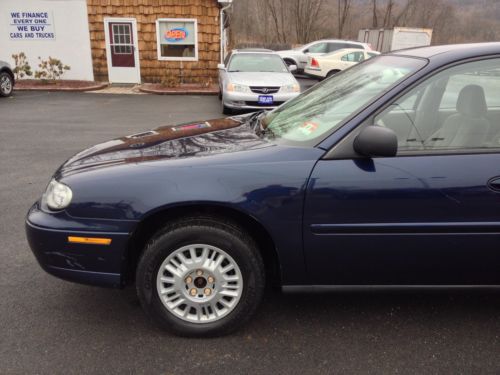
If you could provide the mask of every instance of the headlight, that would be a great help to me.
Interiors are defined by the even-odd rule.
[[[49,184],[45,193],[42,198],[42,204],[45,203],[50,209],[55,210],[61,210],[67,207],[70,203],[72,199],[72,191],[68,186],[61,183],[53,179]]]
[[[282,86],[280,90],[280,92],[285,93],[291,93],[300,92],[300,88],[299,84],[292,84],[290,85]]]
[[[239,84],[228,83],[227,86],[227,91],[230,92],[236,92],[247,93],[251,92],[250,88],[247,86]]]

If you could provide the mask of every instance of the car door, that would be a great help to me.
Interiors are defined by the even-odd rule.
[[[347,136],[337,148],[351,147],[357,133],[364,126],[383,126],[394,130],[398,138],[398,153],[396,157],[369,158],[341,155],[334,149],[314,167],[308,184],[304,213],[304,245],[310,283],[320,285],[499,285],[500,279],[500,59],[486,59],[460,64],[446,69],[419,84],[375,113],[371,118]]]

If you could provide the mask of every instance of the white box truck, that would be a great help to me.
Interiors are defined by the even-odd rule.
[[[358,37],[358,41],[370,44],[373,49],[383,53],[396,50],[415,47],[428,46],[431,44],[433,29],[399,27],[395,27],[391,29],[363,29],[359,31]]]

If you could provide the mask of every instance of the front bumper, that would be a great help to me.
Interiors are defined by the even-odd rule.
[[[287,101],[294,98],[301,93],[283,93],[267,94],[247,93],[229,92],[225,92],[223,96],[224,105],[230,108],[237,109],[263,109],[268,108],[270,109],[275,108]],[[260,95],[273,96],[273,104],[269,105],[265,104],[259,104],[258,101]]]
[[[84,284],[112,287],[120,287],[124,285],[124,274],[127,244],[135,222],[72,218],[64,212],[54,213],[54,214],[41,211],[37,202],[28,213],[25,226],[29,245],[41,267],[50,274],[63,279]],[[101,245],[70,243],[68,238],[70,236],[112,239],[110,245]]]

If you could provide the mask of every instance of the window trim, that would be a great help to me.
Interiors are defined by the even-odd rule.
[[[157,59],[160,61],[199,61],[198,46],[198,20],[195,18],[160,18],[156,20],[156,27],[157,49]],[[195,53],[195,57],[165,57],[161,55],[161,45],[160,40],[161,42],[160,27],[160,22],[194,22]]]
[[[369,123],[369,120],[374,118],[381,113],[395,101],[402,97],[422,83],[443,71],[450,68],[461,65],[474,62],[495,59],[500,59],[500,54],[495,53],[481,56],[472,57],[459,60],[443,65],[420,77],[402,90],[375,109],[346,134],[333,145],[328,150],[321,159],[324,160],[349,160],[366,159],[367,157],[358,154],[351,148],[355,138],[364,127],[374,125]],[[425,152],[418,150],[398,151],[397,155],[390,158],[406,157],[433,156],[474,155],[487,154],[500,154],[500,148],[490,148],[486,149],[471,149],[425,150]],[[343,125],[336,130],[337,131],[353,119],[350,119]],[[326,136],[324,140],[333,135],[335,132]],[[374,157],[370,159],[381,159],[385,157]],[[365,109],[369,106],[368,104]]]

